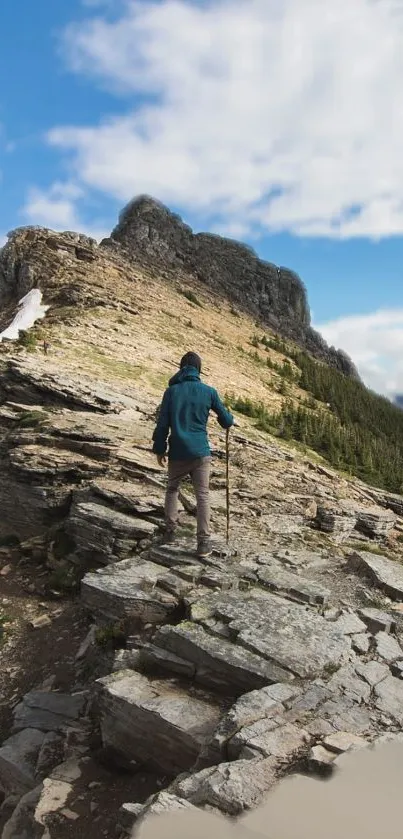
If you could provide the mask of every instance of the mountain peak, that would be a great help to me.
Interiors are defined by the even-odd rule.
[[[261,260],[252,248],[238,241],[209,233],[194,233],[179,215],[170,211],[164,204],[148,195],[140,195],[128,204],[120,214],[119,220],[110,237],[101,244],[105,247],[120,245],[127,259],[135,263],[146,263],[187,273],[192,278],[254,317],[260,323],[294,341],[317,357],[337,368],[347,375],[357,377],[357,370],[346,355],[328,347],[320,335],[311,328],[311,318],[306,289],[298,274],[292,270]]]

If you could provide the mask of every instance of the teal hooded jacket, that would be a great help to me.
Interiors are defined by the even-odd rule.
[[[156,427],[153,436],[153,451],[156,455],[165,456],[169,441],[168,460],[184,460],[208,456],[211,454],[207,431],[207,423],[210,411],[214,412],[217,416],[219,424],[226,429],[232,426],[234,422],[233,416],[225,407],[221,401],[215,389],[201,382],[199,373],[195,367],[185,367],[176,374],[170,381],[167,389],[164,394]]]

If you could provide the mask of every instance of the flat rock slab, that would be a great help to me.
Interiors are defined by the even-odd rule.
[[[136,557],[132,559],[127,559],[113,565],[86,574],[81,585],[81,595],[83,603],[90,612],[114,621],[125,619],[147,623],[160,623],[168,619],[178,606],[178,598],[170,592],[163,589],[158,583],[166,573],[166,569],[151,562]],[[183,594],[192,587],[183,583]]]
[[[232,737],[243,728],[252,725],[260,720],[280,717],[286,710],[286,703],[293,699],[300,692],[300,688],[285,684],[275,684],[270,686],[243,694],[222,718],[209,745],[209,753],[213,756],[212,763],[224,760]]]
[[[365,663],[360,663],[355,666],[356,672],[372,687],[373,687],[389,676],[389,667],[385,664],[372,660]]]
[[[27,728],[40,730],[44,732],[59,731],[71,725],[78,720],[84,711],[87,699],[87,693],[71,695],[53,692],[37,691],[32,691],[25,695],[22,701],[16,708],[14,714],[14,731],[20,731]]]
[[[399,659],[403,659],[403,650],[395,637],[384,632],[380,632],[375,636],[376,654],[390,664],[391,663]]]
[[[22,795],[36,786],[35,773],[38,756],[45,737],[44,732],[29,728],[14,735],[4,742],[0,750],[0,786],[7,794],[16,793]]]
[[[382,631],[389,633],[395,631],[396,627],[396,622],[394,616],[375,608],[367,607],[369,608],[363,608],[358,610],[358,615],[364,622],[371,633],[375,634]]]
[[[173,791],[196,806],[200,807],[207,806],[215,808],[230,816],[236,816],[258,804],[266,793],[272,788],[276,781],[276,761],[270,759],[239,760],[228,763],[222,763],[216,767],[205,769],[173,784]]]
[[[379,586],[389,596],[394,599],[403,600],[403,565],[393,560],[364,551],[365,552],[355,552],[349,557],[348,568],[353,571],[361,571]]]
[[[344,635],[352,635],[362,633],[366,631],[366,624],[354,613],[345,612],[334,623],[334,628],[339,631]]]
[[[122,671],[97,681],[102,738],[104,746],[110,746],[130,760],[139,761],[171,776],[189,769],[195,763],[201,749],[210,738],[219,720],[220,713],[217,705],[207,700],[196,699],[181,689],[171,684],[150,680],[143,675],[132,671]]]
[[[330,591],[314,582],[303,578],[297,575],[279,568],[271,567],[263,567],[258,570],[257,574],[259,581],[272,590],[278,592],[288,595],[292,598],[313,605],[326,605],[330,598]]]
[[[329,750],[338,754],[341,754],[349,750],[365,748],[368,744],[365,739],[349,732],[341,732],[339,731],[324,738],[324,746]]]
[[[374,691],[376,698],[376,707],[384,713],[390,716],[402,726],[403,724],[403,681],[390,675],[385,679],[375,686]]]
[[[203,627],[189,622],[185,622],[176,626],[164,626],[154,636],[154,645],[170,651],[181,658],[194,664],[196,681],[221,690],[229,694],[240,694],[251,689],[256,689],[278,682],[287,682],[293,679],[292,675],[276,664],[238,645],[205,631]]]
[[[337,673],[333,675],[327,685],[328,689],[335,692],[339,691],[350,700],[359,704],[369,702],[371,692],[371,688],[367,681],[359,676],[355,669],[353,664],[349,664],[339,669]]]
[[[217,594],[206,598],[192,610],[192,616],[197,621],[201,615],[219,618],[228,624],[232,637],[236,639],[237,647],[243,648],[302,678],[315,678],[329,667],[338,666],[346,660],[351,650],[351,643],[349,638],[338,631],[332,623],[313,611],[268,593],[262,596],[257,594],[245,595],[238,594],[224,596]],[[285,681],[280,677],[275,681]]]
[[[233,737],[228,747],[228,753],[231,758],[238,757],[242,758],[254,753],[259,754],[263,757],[271,757],[283,764],[291,761],[306,748],[311,739],[307,731],[292,724],[279,725],[277,719],[264,719],[243,728]]]

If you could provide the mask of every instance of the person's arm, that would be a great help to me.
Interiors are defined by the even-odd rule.
[[[162,402],[159,409],[158,421],[153,434],[153,453],[157,455],[158,458],[162,458],[166,454],[167,442],[170,426],[170,413],[169,409],[170,397],[170,392],[168,388],[164,394]]]
[[[235,421],[233,415],[226,409],[219,396],[216,390],[212,389],[212,410],[216,413],[218,421],[222,428],[226,429],[232,427]]]

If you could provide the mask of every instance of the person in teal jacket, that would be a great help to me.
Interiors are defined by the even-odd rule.
[[[234,417],[224,406],[216,390],[201,381],[201,359],[195,352],[189,352],[181,359],[179,372],[171,378],[161,404],[157,423],[153,436],[153,450],[160,466],[165,467],[168,459],[168,483],[165,501],[165,523],[167,542],[174,539],[178,516],[178,496],[180,484],[184,477],[190,475],[194,487],[197,503],[197,551],[200,558],[209,556],[212,552],[210,529],[209,483],[210,475],[211,451],[208,438],[207,425],[210,411],[214,412],[222,428],[226,429],[235,424]]]

